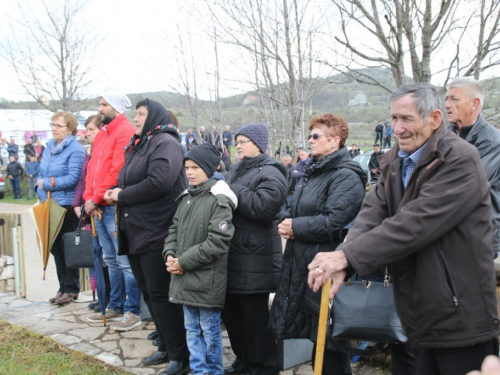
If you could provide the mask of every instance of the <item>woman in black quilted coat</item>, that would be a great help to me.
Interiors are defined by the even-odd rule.
[[[236,357],[235,362],[223,369],[226,375],[246,374],[255,375],[274,375],[279,373],[278,351],[274,337],[268,328],[269,318],[269,294],[275,292],[278,284],[282,259],[282,243],[277,228],[277,216],[285,201],[287,185],[286,180],[286,171],[282,165],[266,154],[269,141],[269,130],[266,124],[255,123],[245,125],[235,132],[235,145],[240,161],[231,168],[226,178],[230,187],[238,198],[238,206],[233,215],[233,223],[235,230],[231,243],[228,256],[227,294],[222,317],[226,326],[231,346]]]
[[[352,161],[344,144],[348,136],[348,126],[345,120],[332,114],[325,114],[312,119],[308,129],[312,132],[309,138],[312,157],[304,169],[303,176],[297,183],[290,208],[280,217],[279,232],[287,241],[281,272],[279,285],[271,311],[271,320],[274,332],[279,339],[300,338],[308,338],[316,342],[318,320],[302,309],[301,305],[307,285],[308,265],[318,252],[332,251],[342,242],[346,232],[345,227],[352,222],[360,210],[365,191],[366,175],[357,162]],[[333,374],[338,375],[351,374],[349,355],[342,352],[326,349],[322,374]]]

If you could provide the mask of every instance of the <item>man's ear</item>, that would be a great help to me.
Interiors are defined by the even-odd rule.
[[[442,112],[438,109],[435,109],[430,113],[429,118],[431,125],[432,130],[435,130],[441,125],[443,116]]]
[[[478,109],[481,103],[480,99],[478,98],[474,98],[471,102],[471,109],[473,112]]]

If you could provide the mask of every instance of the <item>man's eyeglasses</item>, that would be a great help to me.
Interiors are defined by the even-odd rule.
[[[250,139],[246,140],[238,141],[235,143],[235,146],[237,146],[241,144],[242,145],[243,145],[249,142],[252,142],[252,140]]]
[[[315,133],[308,135],[308,139],[309,141],[312,137],[313,140],[317,140],[322,137],[325,137],[325,135],[322,135]]]
[[[50,127],[53,128],[59,129],[64,128],[69,126],[67,125],[62,125],[51,123],[50,122]]]

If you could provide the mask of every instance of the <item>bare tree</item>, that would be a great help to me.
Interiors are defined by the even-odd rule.
[[[317,56],[311,61],[314,40],[313,36],[321,28],[323,14],[314,10],[316,5],[322,1],[278,0],[263,1],[229,0],[206,1],[213,18],[225,39],[223,41],[236,47],[239,54],[247,56],[254,62],[253,77],[255,92],[261,98],[259,105],[262,115],[268,122],[274,140],[291,141],[293,145],[304,144],[305,106],[315,93],[319,92],[327,83],[323,80],[312,79],[313,74],[320,75],[316,62]],[[286,142],[281,142],[283,148]]]
[[[84,0],[41,1],[41,9],[25,0],[19,0],[16,4],[22,17],[18,17],[8,26],[9,32],[5,33],[0,44],[1,56],[13,70],[26,93],[43,106],[52,111],[60,109],[71,111],[77,110],[85,89],[91,83],[90,74],[96,43],[96,39],[91,31],[82,28],[82,14],[88,2]]]
[[[199,143],[201,138],[200,127],[205,126],[210,133],[214,125],[222,134],[224,113],[220,96],[220,73],[219,48],[216,30],[210,29],[214,34],[212,40],[213,44],[205,43],[200,46],[200,40],[205,40],[200,36],[205,33],[198,27],[193,27],[194,24],[199,25],[200,15],[191,10],[186,11],[188,21],[183,24],[177,24],[176,33],[168,32],[164,40],[169,49],[173,50],[175,58],[168,62],[172,71],[178,72],[166,82],[174,91],[183,95],[187,103],[193,122],[193,127],[198,137]],[[200,95],[208,96],[209,101],[200,99]],[[222,146],[219,141],[218,146]]]
[[[219,54],[217,29],[213,28],[213,50],[214,62],[213,85],[209,85],[210,97],[210,127],[209,131],[212,131],[212,128],[215,128],[218,134],[218,137],[213,133],[213,144],[217,147],[223,149],[222,134],[224,127],[223,117],[224,113],[221,101],[220,92],[220,82],[221,78],[220,73]]]
[[[404,64],[404,54],[403,37],[404,33],[401,14],[402,8],[398,6],[391,10],[386,2],[371,2],[371,8],[366,7],[359,1],[348,1],[332,0],[339,10],[340,24],[343,36],[334,38],[357,58],[348,58],[348,62],[343,65],[343,71],[349,77],[368,84],[379,85],[388,91],[392,91],[372,77],[354,70],[352,63],[360,58],[369,64],[388,67],[391,71],[396,85],[400,86],[406,83]],[[358,30],[363,30],[366,34],[374,36],[379,42],[383,52],[367,44],[356,45],[349,36],[348,28],[351,23],[355,23]],[[329,64],[328,60],[322,62]],[[384,17],[379,13],[385,13]],[[381,4],[382,9],[378,10]],[[362,62],[358,65],[363,66]]]
[[[456,52],[449,64],[447,75],[444,84],[445,87],[450,78],[460,76],[472,76],[478,81],[483,70],[484,71],[500,65],[500,2],[497,0],[480,0],[479,6],[466,20],[456,41]],[[469,48],[462,45],[470,38],[475,48]],[[471,49],[473,53],[468,53]]]
[[[335,39],[351,54],[358,60],[390,68],[397,87],[406,84],[405,71],[405,55],[409,55],[413,81],[418,82],[430,82],[432,75],[431,66],[431,58],[447,39],[450,33],[458,28],[456,13],[460,0],[442,0],[438,3],[431,0],[372,0],[368,1],[356,0],[332,0],[338,9],[341,21],[342,36]],[[351,23],[355,25],[358,31],[356,39],[350,37]],[[379,84],[374,81],[358,75],[357,79],[366,83]],[[359,37],[360,29],[365,37]]]
[[[178,38],[179,44],[177,51],[181,57],[179,77],[180,81],[181,91],[184,94],[188,104],[189,109],[193,119],[195,131],[200,138],[199,128],[200,108],[200,101],[198,95],[197,70],[195,66],[195,62],[192,47],[191,34],[188,32],[188,44],[186,45],[182,36],[179,32]]]

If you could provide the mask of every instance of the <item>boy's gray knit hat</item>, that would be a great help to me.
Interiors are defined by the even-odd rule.
[[[236,131],[235,136],[235,141],[238,135],[242,135],[248,137],[260,150],[263,154],[267,151],[269,140],[269,129],[267,124],[259,123],[253,123],[251,124],[246,124]]]

